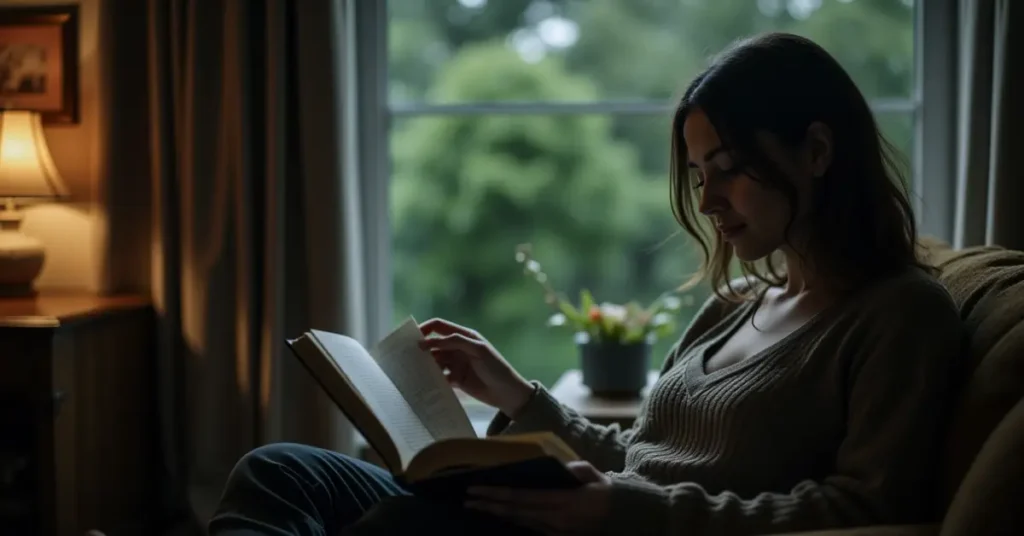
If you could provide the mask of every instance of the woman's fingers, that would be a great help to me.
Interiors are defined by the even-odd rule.
[[[471,368],[467,362],[468,354],[460,350],[451,350],[433,349],[430,352],[438,366],[443,370],[447,372],[446,378],[450,383],[460,385],[465,381],[468,372]]]
[[[441,318],[432,318],[419,325],[419,329],[424,336],[432,334],[436,334],[444,336],[450,335],[459,334],[471,339],[480,339],[480,335],[471,329]]]
[[[449,367],[446,377],[449,383],[458,386],[464,385],[467,379],[467,375],[468,367],[462,366]]]
[[[591,464],[585,461],[572,461],[567,464],[568,470],[582,482],[585,483],[590,483],[601,482],[605,475],[599,471]]]
[[[438,366],[443,370],[448,370],[448,376],[450,381],[455,381],[462,377],[468,367],[465,362],[466,356],[461,352],[457,352],[438,350],[430,351]]]
[[[464,352],[469,357],[477,357],[481,349],[484,348],[484,343],[478,339],[468,337],[460,333],[453,333],[453,334],[423,339],[419,341],[420,347],[425,350],[456,351]]]

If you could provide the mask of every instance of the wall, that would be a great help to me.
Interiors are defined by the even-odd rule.
[[[98,156],[100,132],[99,65],[100,59],[97,48],[98,15],[102,0],[80,0],[79,43],[80,65],[80,124],[67,126],[50,126],[45,129],[48,143],[56,165],[72,194],[69,202],[28,207],[22,229],[24,233],[42,240],[47,250],[46,264],[36,283],[37,289],[78,289],[99,290],[103,285],[100,258],[103,222],[103,216],[98,197],[102,180],[98,172]],[[51,0],[0,0],[0,5],[42,5],[58,3]]]

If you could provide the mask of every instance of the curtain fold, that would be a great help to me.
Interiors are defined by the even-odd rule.
[[[300,365],[288,353],[284,340],[312,327],[349,333],[362,329],[346,301],[362,299],[363,286],[348,276],[361,261],[360,246],[342,213],[344,177],[344,123],[354,111],[345,109],[345,57],[338,23],[343,3],[327,0],[149,0],[149,85],[153,228],[152,289],[159,320],[159,390],[163,455],[168,477],[164,484],[165,510],[178,509],[204,524],[235,461],[249,449],[272,441],[297,441],[345,451],[351,448],[351,429]]]
[[[1010,29],[1024,27],[1024,5],[1018,0],[960,0],[959,107],[957,161],[956,220],[954,230],[954,246],[959,247],[994,243],[1012,249],[1024,249],[1024,175],[1024,104],[1019,98],[1024,92],[1024,37]]]

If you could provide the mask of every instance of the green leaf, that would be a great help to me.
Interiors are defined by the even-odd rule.
[[[653,332],[659,339],[669,337],[675,330],[675,323],[670,321],[655,328]]]
[[[591,309],[595,304],[595,302],[591,293],[588,289],[585,288],[580,291],[580,310],[584,315],[588,315]]]
[[[633,300],[625,304],[625,307],[627,311],[627,318],[635,318],[642,310],[642,308],[638,301]]]
[[[642,341],[645,336],[645,330],[639,327],[635,327],[626,329],[625,334],[623,336],[623,342],[629,343]]]
[[[584,328],[585,317],[578,311],[574,308],[572,304],[565,300],[559,299],[558,304],[559,308],[568,320],[580,328]]]
[[[616,328],[618,325],[615,321],[608,317],[602,315],[601,320],[601,324],[602,330],[605,335],[612,337],[616,334]]]
[[[664,298],[668,294],[664,293],[659,296],[647,307],[646,311],[650,318],[659,312],[661,312],[664,307]]]

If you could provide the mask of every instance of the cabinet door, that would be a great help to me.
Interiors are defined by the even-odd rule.
[[[77,369],[76,341],[78,332],[62,328],[55,335],[53,345],[53,368],[51,397],[53,414],[52,465],[54,469],[53,510],[55,518],[56,535],[78,534],[82,532],[78,519],[81,498],[77,475],[80,469],[79,458],[80,454],[78,435],[79,420],[78,416]]]
[[[34,414],[29,396],[25,394],[2,393],[0,397],[0,430],[4,430],[0,437],[0,525],[13,534],[39,534],[45,529],[41,525],[42,513],[38,482],[35,477],[39,472],[35,446],[35,437]]]
[[[55,473],[53,465],[53,405],[51,383],[52,343],[53,329],[41,327],[2,327],[0,331],[3,351],[0,355],[0,456],[0,527],[4,528],[4,534],[52,534],[56,528],[52,495]]]

